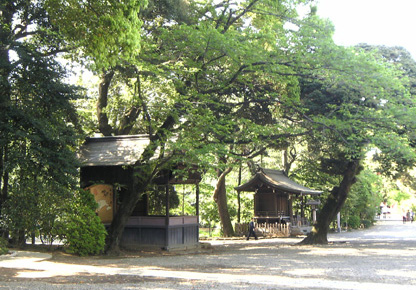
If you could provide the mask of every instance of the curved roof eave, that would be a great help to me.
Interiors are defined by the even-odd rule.
[[[282,171],[266,169],[262,169],[254,175],[248,182],[237,187],[234,188],[239,191],[256,191],[257,187],[256,185],[261,183],[266,185],[274,189],[282,191],[290,194],[311,195],[319,195],[323,192],[321,191],[310,189],[292,180]]]

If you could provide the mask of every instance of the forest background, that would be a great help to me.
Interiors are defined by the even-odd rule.
[[[249,178],[258,166],[284,170],[292,178],[309,187],[324,191],[315,230],[305,239],[304,243],[325,243],[330,224],[340,210],[345,223],[356,226],[371,223],[382,201],[407,209],[414,207],[414,125],[416,64],[407,51],[399,47],[376,47],[363,44],[355,47],[336,46],[332,39],[334,28],[330,22],[316,15],[316,2],[311,0],[189,1],[182,0],[140,1],[12,0],[1,4],[0,90],[1,94],[0,139],[1,234],[16,244],[24,244],[28,238],[40,236],[48,242],[63,238],[70,251],[82,254],[94,254],[102,251],[117,252],[124,224],[141,195],[152,189],[152,179],[169,164],[184,160],[198,165],[204,173],[201,203],[201,223],[209,227],[218,226],[223,236],[232,236],[237,218],[235,186]],[[141,174],[135,180],[136,192],[123,200],[107,235],[95,214],[93,198],[78,188],[78,168],[76,153],[85,138],[97,134],[102,136],[148,134],[151,141],[136,165]],[[189,189],[177,187],[177,212],[192,214]],[[253,195],[242,195],[242,222],[246,222],[253,212]],[[68,80],[73,69],[85,71],[75,85]],[[309,12],[299,16],[300,5]],[[156,199],[158,191],[152,190]]]

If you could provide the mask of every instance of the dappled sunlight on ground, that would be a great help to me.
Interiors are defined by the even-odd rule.
[[[114,283],[115,278],[122,283],[127,279],[143,284],[143,279],[151,279],[154,283],[151,289],[169,290],[174,289],[307,289],[352,289],[403,290],[416,289],[416,227],[410,225],[395,225],[391,230],[383,225],[370,230],[349,232],[329,235],[334,242],[328,245],[308,246],[297,245],[300,239],[265,239],[245,241],[218,241],[211,252],[198,254],[162,254],[120,258],[80,258],[63,256],[51,258],[48,254],[19,252],[16,256],[0,258],[0,284],[2,284],[1,269],[10,269],[8,273],[18,280],[39,279],[43,281],[71,281],[79,277],[85,277],[86,281],[106,279],[107,283]],[[145,289],[125,286],[118,289]]]
[[[409,249],[388,249],[386,245],[386,248],[377,249],[371,248],[363,250],[361,251],[367,255],[375,256],[379,256],[381,258],[388,256],[403,257],[408,257],[409,255]]]
[[[329,270],[325,269],[307,268],[303,269],[297,269],[286,271],[283,273],[294,276],[315,277],[320,277],[325,276],[325,275],[328,271]]]
[[[247,246],[240,249],[238,250],[241,251],[246,251],[261,250],[261,251],[268,250],[276,250],[276,246],[265,247],[260,245],[258,246]]]
[[[298,254],[303,255],[309,255],[326,257],[330,255],[337,256],[355,256],[355,257],[364,255],[363,251],[361,249],[343,248],[321,248],[313,247],[315,248],[310,248],[309,251],[301,252]]]
[[[416,276],[416,270],[402,270],[404,269],[398,270],[391,269],[387,270],[378,270],[377,273],[378,275],[383,276],[388,278],[391,277],[411,278],[415,278]]]

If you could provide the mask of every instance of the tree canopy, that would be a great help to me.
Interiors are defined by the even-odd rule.
[[[3,215],[9,222],[9,230],[22,242],[27,232],[34,232],[36,226],[49,220],[48,216],[54,215],[55,202],[68,198],[72,189],[76,188],[77,163],[74,152],[77,145],[77,136],[81,129],[78,125],[75,108],[70,102],[80,96],[75,87],[63,83],[65,72],[53,55],[55,38],[49,35],[50,27],[47,15],[40,1],[8,1],[1,6],[1,43],[0,52],[1,96],[0,105],[1,109],[0,124],[0,179],[1,191],[0,208]],[[26,212],[25,216],[21,217],[22,212]],[[16,235],[23,232],[23,237]]]
[[[234,169],[268,151],[285,151],[301,145],[310,162],[323,174],[338,177],[321,183],[322,188],[330,192],[328,200],[324,205],[313,235],[305,242],[325,242],[328,225],[343,205],[362,167],[362,161],[368,151],[373,150],[379,165],[378,172],[398,177],[414,164],[414,84],[415,64],[402,49],[375,48],[364,45],[348,48],[338,46],[332,41],[333,25],[317,16],[313,1],[306,0],[191,1],[174,0],[154,1],[127,0],[123,1],[16,0],[2,5],[0,38],[1,108],[5,113],[0,117],[1,141],[2,204],[15,194],[12,184],[23,187],[23,180],[30,179],[34,192],[39,190],[34,186],[51,184],[70,189],[76,177],[75,150],[85,123],[95,123],[95,132],[106,136],[144,133],[149,135],[150,143],[135,166],[140,173],[135,179],[136,192],[124,198],[108,232],[107,250],[116,251],[126,221],[143,192],[150,189],[153,178],[171,161],[186,159],[217,178],[217,189],[213,192],[225,236],[233,234],[227,199],[226,176]],[[96,91],[95,116],[86,121],[85,114],[76,114],[73,99],[81,97],[78,91],[62,82],[65,72],[55,59],[59,55],[90,68],[99,78]],[[298,15],[298,6],[309,7],[309,14]],[[285,163],[287,172],[293,162],[303,163],[294,159]]]

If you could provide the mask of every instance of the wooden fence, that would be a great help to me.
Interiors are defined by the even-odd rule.
[[[292,226],[302,227],[306,226],[310,226],[310,223],[308,219],[303,217],[301,217],[297,216],[299,217],[294,217],[292,221]]]
[[[256,224],[255,231],[258,236],[269,237],[286,237],[290,236],[290,225],[288,224],[276,223],[259,223],[261,224]],[[243,223],[245,224],[236,224],[235,227],[235,232],[237,236],[246,236],[248,232],[248,223]]]

